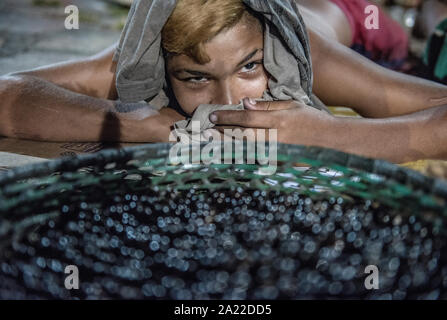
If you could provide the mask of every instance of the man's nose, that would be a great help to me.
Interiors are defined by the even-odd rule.
[[[231,83],[227,82],[223,82],[218,86],[217,90],[213,104],[217,104],[228,105],[238,104],[242,98],[239,98],[237,90]]]

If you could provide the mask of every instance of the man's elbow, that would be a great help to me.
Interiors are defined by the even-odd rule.
[[[445,105],[438,108],[437,111],[433,117],[434,119],[437,123],[438,138],[440,139],[442,145],[447,146],[447,105]],[[444,156],[447,158],[447,148],[446,148]]]
[[[3,110],[5,106],[10,105],[15,98],[17,98],[30,81],[31,76],[23,75],[17,73],[7,74],[0,77],[0,106]]]
[[[443,105],[418,112],[420,115],[420,119],[418,127],[419,131],[416,135],[421,137],[420,144],[429,150],[430,150],[430,157],[426,158],[434,159],[447,160],[447,105]]]
[[[12,131],[10,117],[11,111],[29,81],[28,76],[26,76],[15,74],[8,74],[6,75],[0,76],[0,136],[12,136]]]
[[[6,98],[9,97],[22,86],[24,80],[21,76],[12,74],[8,74],[6,75],[0,76],[0,106],[4,106],[6,102]]]

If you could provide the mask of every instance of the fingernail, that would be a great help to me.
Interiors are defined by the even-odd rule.
[[[214,123],[214,122],[218,121],[216,120],[218,119],[216,114],[212,113],[209,117],[209,120]]]
[[[257,101],[251,98],[249,98],[249,103],[253,105],[256,105]]]

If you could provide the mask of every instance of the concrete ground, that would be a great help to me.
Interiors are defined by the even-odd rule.
[[[94,54],[109,46],[119,40],[121,30],[126,20],[128,9],[104,0],[0,0],[0,75],[33,68],[57,62],[80,58]],[[70,5],[76,5],[79,10],[79,30],[66,30],[64,24],[66,18],[65,7]]]

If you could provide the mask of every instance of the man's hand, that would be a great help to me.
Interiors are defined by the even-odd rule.
[[[168,107],[165,107],[157,111],[149,107],[129,113],[119,114],[120,122],[124,124],[125,129],[132,142],[170,142],[169,137],[174,125],[177,121],[184,120],[184,117],[174,110]]]
[[[381,119],[338,118],[313,108],[292,101],[284,102],[259,102],[255,105],[250,104],[247,100],[243,100],[247,110],[241,111],[219,111],[212,114],[209,119],[217,125],[228,126],[236,126],[246,128],[262,128],[267,129],[274,128],[278,129],[278,142],[317,146],[335,149],[363,156],[382,159],[397,163],[402,163],[424,159],[447,159],[447,105],[433,108],[403,116]]]
[[[185,119],[184,117],[174,110],[168,107],[160,109],[160,115],[155,117],[160,125],[160,131],[157,135],[160,142],[174,142],[169,140],[169,136],[174,128],[174,124],[177,122]],[[154,119],[150,120],[147,121],[154,121]]]
[[[158,111],[145,104],[136,104],[124,105],[111,100],[93,97],[74,92],[43,79],[33,76],[22,75],[20,76],[0,77],[0,134],[8,137],[41,141],[64,142],[95,142],[99,141],[140,143],[159,142],[165,142],[169,140],[170,127],[177,121],[182,119],[181,115],[168,107]]]
[[[320,134],[335,118],[324,112],[295,101],[254,102],[244,98],[244,105],[246,110],[240,111],[218,111],[210,115],[210,120],[217,125],[219,130],[234,127],[269,129],[278,129],[278,142],[287,143],[308,145],[327,146],[328,140],[321,138],[326,135]]]

